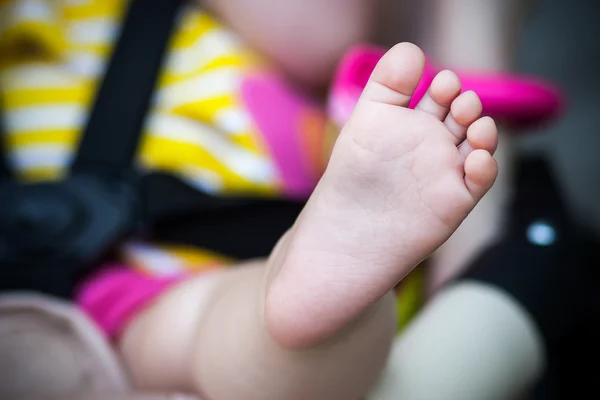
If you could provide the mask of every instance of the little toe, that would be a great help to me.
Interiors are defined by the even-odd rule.
[[[498,143],[498,131],[495,121],[490,117],[483,117],[471,124],[467,130],[466,139],[459,147],[459,152],[465,160],[471,152],[478,149],[485,150],[493,155],[497,149]]]
[[[421,49],[415,45],[410,43],[400,43],[391,48],[380,60],[371,75],[369,82],[366,86],[362,97],[377,102],[404,107],[409,105],[413,94],[417,87],[421,79],[425,66],[425,56]]]
[[[465,184],[475,201],[479,201],[487,192],[491,188],[495,181],[498,173],[498,166],[496,161],[488,151],[482,149],[478,149],[471,152],[466,159],[464,164],[465,176]]]
[[[475,122],[480,116],[482,112],[482,104],[478,95],[472,91],[466,91],[456,98],[452,103],[449,113],[444,121],[444,123],[447,128],[454,136],[455,145],[458,145],[465,140],[469,126]]]
[[[436,75],[427,92],[414,109],[431,114],[443,122],[446,117],[453,102],[461,92],[461,82],[456,74],[449,70],[444,70]]]

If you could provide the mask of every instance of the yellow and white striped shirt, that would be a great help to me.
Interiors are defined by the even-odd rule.
[[[254,73],[271,73],[269,67],[257,57],[233,34],[207,13],[191,3],[181,14],[153,100],[153,106],[146,122],[136,161],[144,169],[169,171],[202,191],[224,195],[249,194],[260,196],[285,196],[285,176],[255,118],[245,105],[240,90],[245,78]],[[76,149],[80,133],[85,124],[95,92],[109,60],[128,4],[128,0],[0,0],[0,97],[6,128],[5,146],[9,162],[18,178],[28,181],[59,179],[65,174]],[[137,243],[124,245],[127,261],[155,273],[168,273],[200,267],[204,262],[221,260],[220,256],[200,249],[177,249]],[[300,141],[308,146],[320,146],[324,118],[319,108],[307,106]],[[316,182],[318,172],[313,165],[307,165],[307,175]],[[309,148],[306,153],[308,158],[320,152]]]

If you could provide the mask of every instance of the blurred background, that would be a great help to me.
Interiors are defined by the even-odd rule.
[[[524,138],[519,144],[526,151],[535,151],[541,149],[550,153],[562,186],[573,212],[600,231],[600,156],[600,121],[598,114],[600,107],[600,100],[597,94],[600,89],[600,41],[600,25],[596,19],[600,10],[600,3],[593,0],[582,0],[571,3],[559,0],[540,0],[538,8],[530,17],[524,27],[523,36],[519,43],[516,67],[520,71],[532,73],[556,82],[562,87],[569,99],[569,109],[565,116],[554,124],[543,129],[542,134]]]

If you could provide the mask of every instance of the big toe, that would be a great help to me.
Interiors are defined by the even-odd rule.
[[[363,98],[367,98],[372,101],[404,107],[408,106],[415,91],[422,77],[425,66],[425,56],[422,50],[417,46],[411,43],[405,42],[396,45],[387,52],[381,59],[375,68],[363,93]]]

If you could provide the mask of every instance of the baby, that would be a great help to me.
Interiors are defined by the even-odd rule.
[[[215,400],[333,400],[358,400],[368,395],[385,364],[396,327],[392,290],[415,266],[445,242],[493,184],[498,170],[493,155],[498,141],[494,120],[479,117],[483,106],[474,92],[461,93],[459,78],[449,70],[440,73],[414,110],[407,108],[423,72],[425,57],[421,50],[412,44],[402,43],[392,48],[377,65],[348,123],[339,134],[326,169],[297,221],[279,241],[268,259],[243,263],[237,268],[219,269],[171,284],[120,330],[116,342],[136,383],[144,390],[162,392],[191,392]],[[244,0],[210,0],[208,5],[250,44],[271,59],[294,81],[321,89],[347,47],[367,37],[375,2],[368,0],[310,0],[292,1]]]
[[[497,144],[497,131],[493,119],[480,118],[481,104],[474,92],[460,93],[460,80],[450,71],[442,71],[434,80],[428,93],[413,111],[407,107],[423,71],[425,58],[420,48],[404,42],[391,49],[377,66],[351,118],[338,137],[326,171],[296,223],[281,239],[269,258],[244,264],[243,268],[228,269],[188,280],[171,289],[130,324],[120,340],[120,348],[139,385],[161,391],[186,390],[200,393],[210,399],[304,400],[359,399],[367,395],[383,367],[396,330],[391,290],[400,280],[450,236],[494,182],[498,169],[492,156]],[[360,16],[371,7],[371,1],[322,1],[283,2],[228,0],[212,2],[224,18],[295,77],[305,82],[318,83],[347,45],[363,37],[367,26]],[[293,23],[315,24],[300,31],[316,35],[314,42],[298,34]],[[298,13],[324,9],[308,18],[299,18]],[[328,34],[334,20],[339,39]],[[307,50],[319,42],[319,52]],[[277,27],[277,35],[268,34]]]

